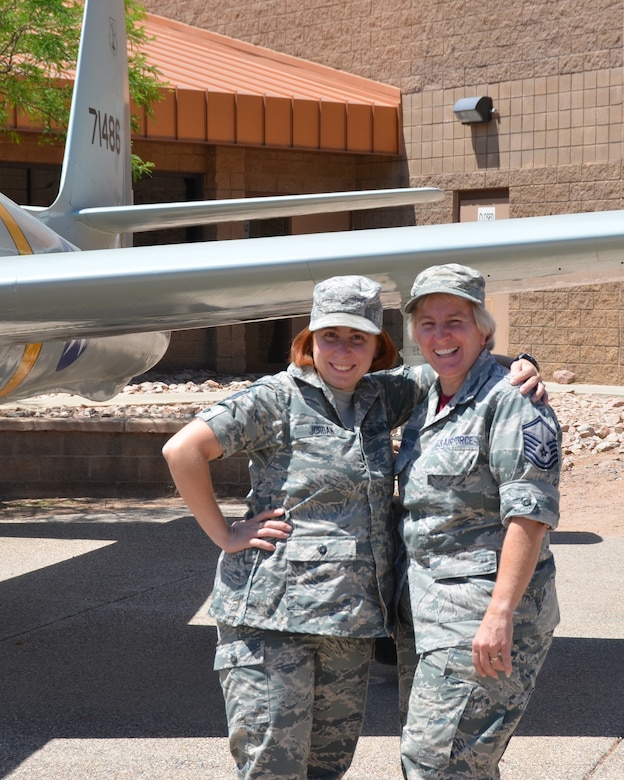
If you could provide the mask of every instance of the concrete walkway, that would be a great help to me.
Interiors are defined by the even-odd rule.
[[[0,777],[17,780],[123,780],[138,778],[161,780],[234,779],[220,689],[212,665],[216,629],[205,616],[217,554],[180,502],[125,502],[121,508],[102,499],[97,510],[82,511],[79,502],[39,502],[4,506],[0,521]],[[500,766],[503,780],[621,780],[624,776],[624,587],[621,580],[624,538],[562,532],[553,534],[563,618],[532,703]],[[348,780],[400,780],[395,668],[374,664],[364,730]],[[58,406],[186,404],[208,405],[229,394],[223,390],[204,393],[122,394],[101,405],[74,396],[54,395],[19,402],[25,409]],[[624,395],[624,387],[546,384],[550,393]],[[228,506],[233,517],[242,513],[240,505]]]
[[[216,551],[178,501],[110,504],[103,499],[95,509],[82,510],[80,502],[51,501],[4,505],[0,523],[0,777],[16,780],[135,780],[234,779],[220,690],[212,665],[216,630],[204,613],[213,580]],[[624,776],[624,603],[621,571],[624,558],[624,538],[563,532],[553,534],[563,619],[531,705],[503,760],[502,780],[621,780]],[[400,780],[395,667],[374,665],[363,736],[347,780]],[[228,505],[229,514],[240,517],[241,505]]]

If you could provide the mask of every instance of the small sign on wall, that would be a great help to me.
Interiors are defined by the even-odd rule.
[[[478,206],[477,221],[482,222],[495,221],[496,217],[496,206]]]

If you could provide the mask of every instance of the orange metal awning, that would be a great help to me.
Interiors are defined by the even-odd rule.
[[[146,14],[146,33],[152,39],[145,48],[149,63],[156,65],[168,86],[162,88],[163,100],[153,106],[153,117],[143,116],[141,137],[157,139],[345,152],[367,154],[398,155],[401,149],[401,98],[399,89],[341,71],[267,49],[152,14]],[[15,128],[25,130],[37,129],[21,114],[15,118]],[[142,114],[133,106],[133,114]]]
[[[155,38],[146,47],[147,56],[173,88],[165,93],[165,99],[154,106],[154,117],[144,120],[144,135],[148,137],[273,147],[286,147],[360,153],[399,154],[401,131],[401,98],[399,89],[158,16],[147,14],[147,34]]]

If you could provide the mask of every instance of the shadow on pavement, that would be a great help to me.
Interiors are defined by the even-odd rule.
[[[0,774],[2,778],[50,740],[84,738],[225,737],[226,725],[218,678],[212,670],[216,628],[191,622],[210,596],[217,552],[191,517],[171,515],[160,522],[106,522],[79,520],[51,522],[0,522],[0,539],[24,539],[25,555],[29,539],[45,539],[61,547],[68,539],[112,542],[103,547],[0,582]],[[560,637],[555,640],[519,733],[525,735],[618,737],[624,733],[624,678],[621,659],[624,655],[624,640]],[[375,663],[372,674],[364,736],[397,736],[396,668]]]
[[[553,545],[559,544],[572,545],[585,545],[602,543],[603,539],[600,535],[590,532],[576,532],[554,531],[550,533],[550,544]]]
[[[621,738],[624,734],[624,675],[622,671],[622,660],[624,652],[624,639],[556,637],[538,679],[536,690],[517,733],[524,736],[605,737]]]

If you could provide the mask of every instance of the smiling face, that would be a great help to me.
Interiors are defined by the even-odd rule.
[[[329,385],[351,393],[365,374],[369,371],[377,349],[377,336],[350,328],[342,327],[324,328],[313,333],[313,357],[316,370],[323,380]]]
[[[413,335],[419,346],[425,359],[439,375],[442,391],[446,395],[453,395],[460,387],[470,369],[485,345],[486,339],[477,327],[471,303],[465,299],[454,295],[433,293],[424,297],[418,303],[412,315],[412,325]]]

